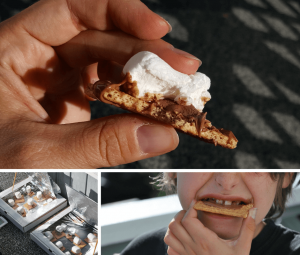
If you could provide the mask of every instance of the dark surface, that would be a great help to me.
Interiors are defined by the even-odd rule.
[[[300,144],[300,89],[299,85],[300,75],[300,6],[299,1],[267,0],[201,0],[145,0],[144,3],[155,12],[166,18],[173,27],[173,31],[163,38],[176,47],[193,54],[201,59],[203,63],[199,70],[211,78],[212,85],[210,91],[212,98],[203,109],[208,112],[207,117],[216,127],[222,127],[233,131],[239,141],[238,146],[235,150],[230,150],[204,143],[196,139],[180,133],[180,144],[176,150],[165,155],[120,166],[115,168],[296,168],[300,168],[299,150]],[[0,7],[1,20],[4,20],[32,3],[30,0],[2,0]],[[92,102],[92,119],[124,112],[116,107],[97,102]]]

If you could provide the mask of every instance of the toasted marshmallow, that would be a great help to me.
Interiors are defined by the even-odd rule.
[[[33,199],[31,198],[29,198],[27,202],[28,205],[32,206],[33,204]]]
[[[20,192],[16,192],[15,195],[15,196],[17,199],[21,199],[22,198],[22,194]]]
[[[13,207],[15,204],[14,200],[12,199],[8,199],[8,201],[9,205]]]
[[[17,212],[22,215],[24,212],[24,208],[21,206],[20,205],[17,209]]]
[[[62,222],[61,226],[64,232],[67,228],[67,225],[63,223]]]
[[[48,240],[52,240],[53,238],[53,236],[51,232],[49,231],[47,231],[44,233]]]
[[[93,233],[89,233],[87,237],[88,238],[90,242],[95,242],[97,238]]]
[[[26,187],[26,192],[29,193],[31,192],[31,187],[29,186]]]
[[[74,243],[78,245],[81,243],[81,239],[80,238],[76,236],[73,240]]]
[[[73,246],[72,248],[72,252],[76,254],[79,254],[81,251],[82,250],[78,247],[77,246]]]
[[[56,231],[60,233],[63,232],[63,229],[60,225],[56,227]]]
[[[142,51],[133,56],[125,65],[123,69],[123,75],[129,73],[132,78],[132,82],[136,81],[139,92],[137,98],[145,97],[146,93],[160,94],[164,98],[173,100],[180,104],[190,105],[192,104],[197,110],[202,111],[204,107],[205,102],[209,100],[211,96],[208,90],[210,87],[210,79],[204,74],[197,72],[192,75],[183,74],[175,70],[167,63],[155,54],[147,51]]]
[[[56,246],[60,249],[63,247],[63,243],[61,241],[57,241],[59,242],[56,242]]]
[[[40,199],[42,198],[42,193],[43,192],[39,191],[37,193],[37,198]]]
[[[76,229],[74,228],[68,228],[68,231],[70,235],[75,235],[76,233]]]
[[[54,199],[50,198],[47,200],[47,203],[51,203],[53,200]]]

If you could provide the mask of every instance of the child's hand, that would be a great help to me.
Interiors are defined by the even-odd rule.
[[[227,255],[249,255],[254,232],[256,227],[254,219],[249,215],[243,222],[239,237],[235,240],[224,240],[218,237],[217,234],[205,227],[197,217],[197,212],[193,207],[196,201],[193,201],[188,211],[182,210],[176,215],[169,225],[169,227],[164,239],[165,243],[169,246],[167,251],[168,255],[207,255],[211,254],[214,255],[218,254]]]

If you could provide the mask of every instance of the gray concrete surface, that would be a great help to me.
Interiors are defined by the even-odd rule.
[[[206,104],[207,118],[217,127],[221,127],[232,130],[239,140],[238,147],[234,150],[228,150],[201,142],[196,139],[180,133],[180,144],[176,150],[165,155],[120,166],[114,168],[220,168],[300,168],[299,152],[300,148],[300,89],[299,85],[300,75],[300,4],[298,0],[145,0],[143,2],[152,10],[166,18],[174,28],[164,39],[178,48],[191,53],[201,59],[203,63],[199,70],[211,77],[212,85],[210,91],[213,99]],[[0,14],[2,21],[34,2],[33,0],[1,0]],[[124,112],[116,107],[94,101],[91,105],[93,119]]]
[[[17,255],[42,255],[46,254],[41,248],[30,239],[30,231],[26,233],[22,232],[9,221],[7,225],[0,229],[0,252],[4,255],[12,255],[10,254]],[[13,172],[0,172],[0,192],[10,187],[12,187],[15,173]],[[15,184],[27,178],[29,176],[25,173],[18,173],[16,179]]]

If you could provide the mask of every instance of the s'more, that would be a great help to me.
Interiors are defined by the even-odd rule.
[[[211,94],[207,91],[210,87],[210,80],[205,74],[198,72],[192,75],[183,74],[175,70],[167,63],[155,54],[147,51],[142,51],[133,56],[126,64],[123,69],[124,80],[118,84],[114,84],[108,81],[98,81],[86,88],[86,95],[90,98],[101,100],[102,102],[116,106],[124,109],[171,125],[179,131],[183,132],[199,139],[205,142],[231,149],[236,148],[238,140],[231,131],[214,127],[210,121],[206,119],[207,113],[203,111],[205,103],[211,99]]]
[[[233,203],[232,201],[225,201],[213,199],[204,199],[206,200],[201,200],[196,202],[193,209],[197,210],[207,212],[229,216],[245,218],[247,218],[249,210],[253,207],[253,203],[252,202],[245,204],[246,203],[240,204],[237,202]],[[217,202],[220,201],[222,202]]]

